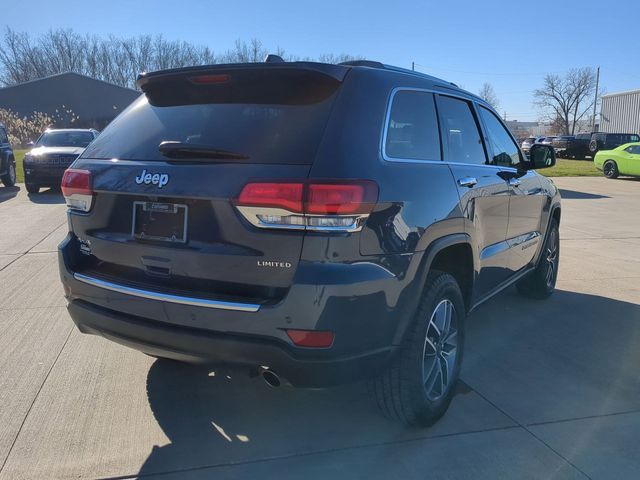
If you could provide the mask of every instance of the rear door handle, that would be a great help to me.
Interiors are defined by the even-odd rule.
[[[512,187],[518,187],[521,183],[519,179],[515,178],[510,178],[508,181],[508,185]]]
[[[463,187],[466,187],[471,188],[477,184],[478,182],[476,178],[474,177],[463,177],[459,179],[458,180],[458,184]]]

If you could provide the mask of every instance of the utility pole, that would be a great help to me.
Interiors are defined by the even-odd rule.
[[[415,63],[416,62],[412,61],[412,71],[415,71]]]
[[[598,98],[599,78],[600,71],[600,67],[598,65],[597,70],[596,80],[595,95],[593,111],[592,126],[591,130],[592,132],[595,130],[596,112]]]

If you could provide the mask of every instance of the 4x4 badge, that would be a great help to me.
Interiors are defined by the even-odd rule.
[[[167,184],[169,180],[169,175],[162,173],[147,173],[146,169],[144,169],[139,176],[135,177],[135,182],[138,184],[150,184],[157,185],[160,189]]]

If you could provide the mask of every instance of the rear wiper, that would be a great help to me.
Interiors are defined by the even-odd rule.
[[[214,159],[248,160],[249,156],[243,154],[210,147],[211,146],[186,143],[177,141],[164,141],[159,144],[158,149],[162,155],[175,159],[195,159],[199,158]]]

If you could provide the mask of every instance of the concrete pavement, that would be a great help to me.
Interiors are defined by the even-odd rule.
[[[538,478],[640,478],[640,396],[640,282],[640,181],[594,178],[565,178],[555,180],[563,194],[561,266],[557,292],[547,302],[525,300],[511,288],[470,316],[462,378],[449,413],[431,429],[409,429],[381,417],[362,384],[324,390],[268,389],[262,381],[158,361],[99,338],[78,334],[68,316],[57,276],[55,247],[67,228],[61,196],[48,193],[29,198],[23,189],[0,189],[0,479],[79,478],[302,478]]]

